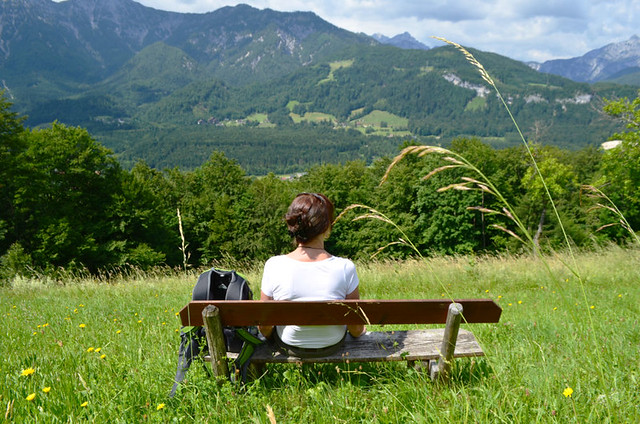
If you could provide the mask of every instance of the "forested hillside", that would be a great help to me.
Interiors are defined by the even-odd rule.
[[[477,137],[497,148],[513,146],[521,141],[503,106],[464,58],[448,47],[425,51],[408,51],[386,46],[360,47],[341,52],[336,61],[303,68],[281,78],[243,87],[233,87],[219,81],[194,82],[160,99],[137,108],[134,116],[111,126],[116,117],[105,118],[97,124],[94,120],[82,121],[106,145],[114,149],[125,165],[143,157],[152,167],[178,166],[188,170],[201,163],[204,155],[218,149],[236,160],[251,174],[294,172],[327,160],[322,151],[329,152],[330,162],[360,159],[370,163],[376,158],[387,154],[408,139],[447,146],[457,137]],[[623,86],[578,84],[563,78],[535,72],[522,63],[491,54],[473,51],[496,80],[528,140],[573,150],[588,146],[597,146],[622,126],[600,112],[605,100],[634,95],[635,89]],[[369,119],[375,113],[385,113],[386,119]],[[318,145],[325,146],[323,150],[313,149]],[[117,85],[109,90],[117,92]],[[367,148],[353,148],[354,144]]]
[[[607,151],[590,147],[574,151],[532,143],[533,154],[555,204],[551,205],[523,144],[499,150],[477,139],[461,137],[452,142],[451,150],[433,149],[425,156],[409,154],[393,166],[384,183],[380,184],[392,160],[392,155],[379,158],[369,165],[363,160],[312,166],[298,178],[283,180],[271,174],[261,178],[252,177],[236,162],[218,151],[191,172],[175,169],[160,171],[138,162],[131,170],[122,167],[113,155],[84,129],[57,124],[45,129],[27,129],[5,99],[0,101],[0,272],[5,280],[17,274],[39,275],[64,270],[87,270],[93,272],[133,266],[145,268],[160,265],[191,267],[220,262],[260,260],[291,248],[282,217],[294,194],[304,191],[324,192],[335,202],[337,213],[346,212],[336,223],[327,248],[334,254],[363,259],[374,255],[400,257],[417,254],[526,251],[534,247],[526,241],[528,233],[540,249],[560,247],[566,242],[551,206],[556,207],[571,243],[586,248],[610,241],[625,242],[640,225],[640,154],[637,128],[640,121],[640,100],[614,102],[607,105],[607,113],[631,123],[629,132],[615,136],[623,140],[622,145]],[[490,181],[500,193],[475,185],[474,180]],[[463,158],[482,172],[471,172],[468,167],[458,166]],[[353,220],[362,214],[384,218]],[[514,212],[504,213],[503,198]],[[406,242],[411,240],[416,250],[408,249]],[[523,223],[522,227],[515,226],[515,216]]]
[[[130,0],[103,2],[95,0],[71,0],[59,3],[46,0],[28,2],[7,1],[0,4],[1,47],[0,67],[6,92],[31,128],[44,128],[53,121],[85,128],[103,145],[113,150],[119,163],[130,169],[139,159],[156,169],[179,167],[191,172],[216,150],[237,161],[249,175],[298,172],[316,164],[363,160],[368,164],[394,151],[407,140],[447,146],[457,137],[476,137],[496,148],[517,145],[521,141],[501,103],[465,58],[447,46],[429,50],[405,50],[377,43],[373,38],[339,29],[311,13],[286,13],[240,5],[204,14],[181,14],[150,9]],[[522,63],[498,55],[472,50],[497,82],[528,141],[574,150],[598,145],[623,127],[601,113],[604,100],[635,96],[635,87],[610,84],[580,84],[553,75],[538,73]]]

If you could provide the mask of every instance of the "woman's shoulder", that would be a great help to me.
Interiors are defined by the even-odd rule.
[[[341,266],[347,268],[354,268],[355,270],[355,265],[353,261],[347,258],[342,257],[338,256],[333,256],[330,258],[336,266]]]
[[[271,257],[265,262],[265,266],[269,264],[275,264],[287,260],[286,255],[277,255]]]

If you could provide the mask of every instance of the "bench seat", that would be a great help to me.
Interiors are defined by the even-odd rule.
[[[339,363],[347,361],[354,362],[420,361],[436,360],[440,358],[442,343],[444,335],[444,328],[436,329],[399,331],[380,331],[368,332],[357,339],[347,335],[343,347],[333,355],[313,358],[302,358],[286,355],[277,349],[271,342],[258,346],[250,361],[255,364],[276,363]],[[454,354],[454,358],[484,356],[483,351],[472,333],[468,330],[460,329],[458,335]],[[237,358],[237,353],[228,352],[227,356],[231,359]],[[204,360],[210,360],[210,356],[206,356]]]

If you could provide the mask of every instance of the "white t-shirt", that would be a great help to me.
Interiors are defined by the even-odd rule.
[[[261,289],[264,294],[276,300],[303,301],[326,300],[343,300],[358,287],[359,282],[354,263],[347,259],[334,256],[318,262],[304,262],[293,259],[285,255],[271,257],[265,264]],[[306,348],[319,348],[329,346],[339,342],[345,334],[346,326],[276,326],[278,334],[283,342],[290,345]]]

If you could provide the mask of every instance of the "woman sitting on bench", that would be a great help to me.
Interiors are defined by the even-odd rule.
[[[291,253],[270,258],[265,264],[261,289],[261,300],[305,301],[326,300],[359,299],[358,278],[355,267],[352,261],[329,254],[324,248],[324,240],[329,237],[334,215],[334,205],[325,195],[314,193],[300,193],[292,202],[285,217],[289,232],[294,239],[296,247]],[[364,325],[311,326],[288,325],[275,327],[271,326],[263,326],[259,328],[264,337],[271,338],[290,356],[305,357],[327,356],[338,350],[344,340],[347,331],[354,337],[360,337],[366,330]]]

